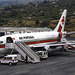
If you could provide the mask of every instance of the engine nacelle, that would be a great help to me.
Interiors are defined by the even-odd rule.
[[[49,52],[53,52],[59,50],[63,48],[63,46],[58,46],[60,45],[56,46],[45,46],[45,49]]]
[[[44,47],[46,50],[47,50],[51,47],[48,45]]]

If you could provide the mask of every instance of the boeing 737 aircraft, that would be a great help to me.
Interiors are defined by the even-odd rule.
[[[29,33],[17,34],[7,35],[0,37],[0,54],[3,53],[7,53],[8,51],[9,50],[5,50],[5,44],[8,43],[15,43],[17,41],[21,41],[26,42],[24,43],[30,47],[44,47],[47,51],[50,47],[51,46],[57,46],[61,45],[57,43],[61,40],[61,39],[63,35],[64,31],[65,22],[66,20],[66,15],[67,11],[66,8],[63,12],[61,17],[56,27],[53,31],[47,32],[37,32]]]

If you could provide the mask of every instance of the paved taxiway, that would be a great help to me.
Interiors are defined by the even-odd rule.
[[[1,65],[0,63],[0,75],[75,75],[75,53],[69,52],[57,52],[52,54],[51,54],[49,58],[45,60],[43,60],[39,63],[35,64],[30,63],[26,64],[22,62],[20,62],[15,66],[16,65],[11,66],[7,65]]]

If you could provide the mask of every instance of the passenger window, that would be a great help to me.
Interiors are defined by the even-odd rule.
[[[7,59],[12,59],[12,57],[7,57]]]
[[[5,59],[6,59],[6,57],[2,58]]]
[[[14,57],[14,59],[17,59],[17,57]]]
[[[42,55],[41,51],[39,54],[40,55]]]

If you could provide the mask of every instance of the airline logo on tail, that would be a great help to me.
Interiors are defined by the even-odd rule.
[[[54,31],[59,32],[63,32],[64,30],[65,23],[66,19],[66,15],[67,11],[66,8],[63,12],[63,13],[59,21],[57,26],[54,30]]]
[[[65,23],[64,19],[64,15],[63,18],[61,21],[61,23],[59,27],[58,32],[62,32],[62,29]]]

